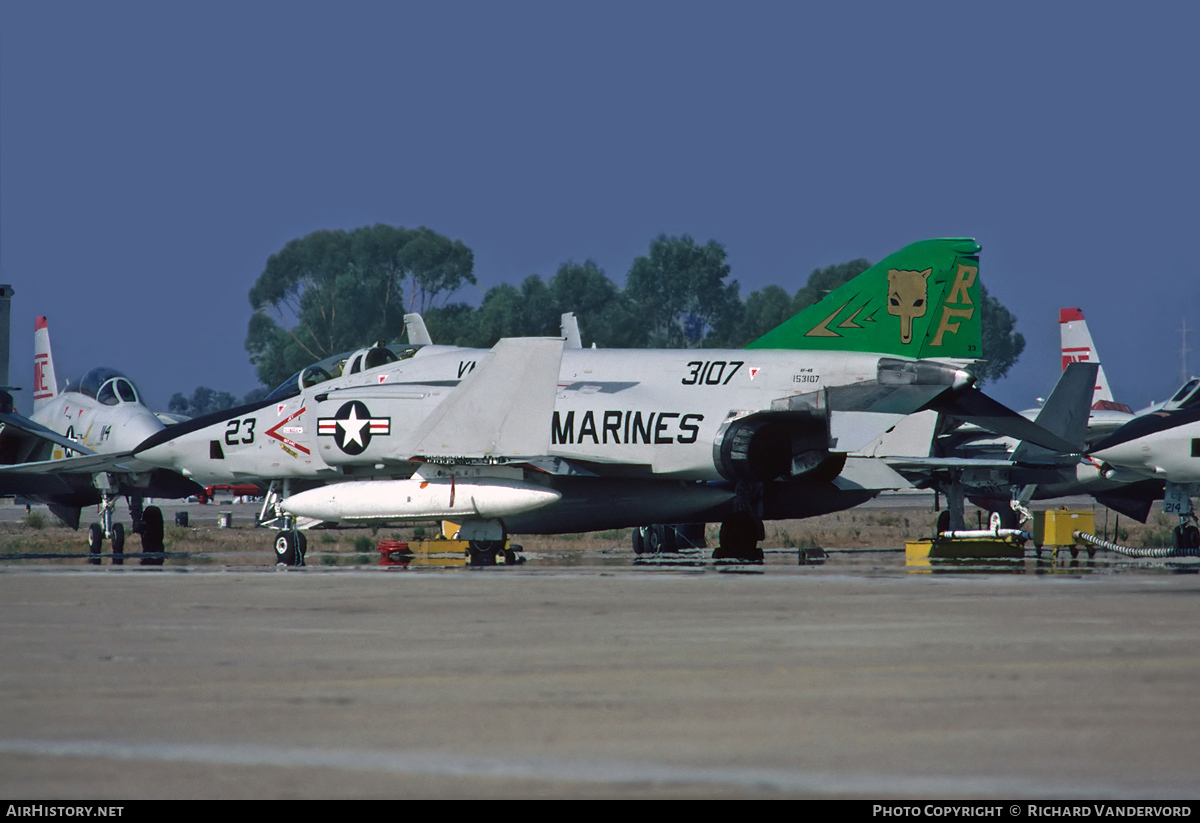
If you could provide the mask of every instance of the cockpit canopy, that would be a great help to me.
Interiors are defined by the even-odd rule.
[[[105,405],[116,405],[120,403],[140,403],[139,395],[132,381],[116,370],[108,367],[95,367],[77,379],[68,382],[66,390],[80,393],[90,397]]]
[[[1192,408],[1200,405],[1200,378],[1192,378],[1186,382],[1174,396],[1165,404],[1164,408],[1169,409]]]
[[[411,357],[420,349],[420,345],[395,344],[391,345],[378,345],[357,351],[341,353],[320,361],[301,370],[284,381],[269,394],[267,399],[277,401],[298,395],[303,390],[335,378],[355,374]]]

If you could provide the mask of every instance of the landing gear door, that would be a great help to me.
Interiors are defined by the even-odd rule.
[[[1163,506],[1164,513],[1185,516],[1189,515],[1192,510],[1189,492],[1192,491],[1188,485],[1168,482],[1165,487]]]

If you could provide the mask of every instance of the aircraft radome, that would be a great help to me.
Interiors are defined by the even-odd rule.
[[[12,412],[11,396],[4,395],[4,408],[0,410],[0,494],[19,495],[48,504],[52,512],[71,527],[78,528],[82,506],[102,504],[102,521],[89,527],[89,549],[99,555],[103,538],[110,539],[114,556],[123,553],[125,534],[123,525],[112,520],[117,497],[128,497],[134,532],[141,533],[145,552],[162,552],[162,511],[152,506],[142,512],[143,497],[185,497],[203,490],[175,472],[139,462],[131,456],[133,448],[164,429],[164,423],[141,402],[134,384],[120,372],[106,367],[93,368],[59,392],[50,344],[47,319],[43,316],[35,321],[34,410],[30,420]]]
[[[338,524],[411,523],[447,518],[462,524],[458,537],[471,542],[474,561],[488,563],[507,534],[576,532],[668,522],[721,522],[719,557],[758,559],[764,520],[810,516],[857,505],[886,488],[907,487],[907,481],[878,460],[850,455],[916,410],[943,408],[1048,448],[1072,450],[1073,446],[982,395],[966,367],[981,357],[978,243],[965,238],[916,242],[879,263],[742,350],[622,350],[566,347],[562,338],[509,338],[487,351],[427,345],[373,347],[306,368],[260,402],[164,429],[134,450],[137,458],[207,483],[259,479],[273,481],[266,505],[282,528],[275,543],[280,562],[302,562],[303,542],[296,524],[336,520]]]

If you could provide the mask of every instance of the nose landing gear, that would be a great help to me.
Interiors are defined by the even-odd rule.
[[[275,543],[275,548],[277,565],[292,566],[304,566],[307,546],[307,539],[303,532],[294,528],[278,531]]]
[[[102,491],[101,522],[91,524],[88,529],[89,565],[100,565],[104,540],[110,540],[113,565],[123,565],[126,534],[125,525],[114,521],[114,512],[118,496],[113,489]],[[156,507],[152,507],[142,512],[142,499],[138,497],[129,497],[129,506],[133,522],[132,532],[143,534],[143,552],[161,553],[163,549],[163,532],[161,526],[161,511]],[[153,518],[152,512],[157,514],[160,525],[157,532],[152,534],[152,547],[147,549],[145,532],[147,516]],[[147,563],[147,559],[143,558],[142,565],[161,565],[161,559]]]

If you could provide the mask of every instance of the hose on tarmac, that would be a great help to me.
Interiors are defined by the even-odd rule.
[[[1018,529],[997,528],[989,530],[966,530],[946,531],[937,533],[939,538],[963,539],[1008,538],[1024,541],[1033,541],[1032,533]]]
[[[1136,548],[1128,547],[1076,530],[1073,534],[1075,538],[1089,544],[1127,556],[1141,558],[1200,557],[1200,549],[1184,548]]]

